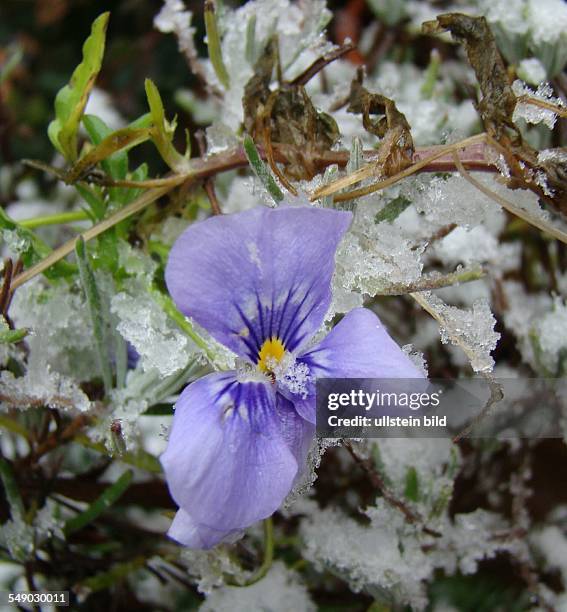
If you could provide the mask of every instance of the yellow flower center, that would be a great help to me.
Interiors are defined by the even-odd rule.
[[[280,362],[285,353],[285,348],[282,342],[277,337],[273,336],[272,338],[265,341],[260,350],[258,356],[258,365],[259,369],[265,372],[271,371],[275,362]]]

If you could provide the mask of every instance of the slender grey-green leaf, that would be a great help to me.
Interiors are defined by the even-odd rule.
[[[10,511],[13,519],[17,517],[24,518],[24,507],[11,466],[4,458],[0,457],[0,478],[2,481],[6,498],[10,507]]]
[[[284,195],[277,184],[268,167],[263,161],[260,156],[252,138],[246,134],[243,144],[246,156],[253,171],[262,183],[275,202],[278,203],[284,198]]]
[[[130,485],[133,478],[133,470],[127,470],[118,480],[111,485],[84,511],[67,521],[64,528],[65,535],[67,536],[81,529],[93,521],[118,500]]]
[[[75,249],[80,275],[81,282],[86,299],[93,330],[97,355],[99,363],[99,367],[103,380],[105,391],[108,394],[112,387],[112,375],[108,351],[107,336],[105,326],[105,317],[103,316],[102,307],[100,296],[93,271],[90,265],[86,252],[84,239],[81,236],[77,239]]]

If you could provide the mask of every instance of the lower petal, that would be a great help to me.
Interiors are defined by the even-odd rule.
[[[313,423],[305,419],[298,411],[296,406],[293,401],[278,393],[276,404],[276,413],[280,422],[280,430],[285,441],[295,458],[299,467],[298,476],[305,465],[308,452],[314,437],[315,429]],[[314,395],[311,400],[314,404]]]
[[[281,421],[276,412],[276,396],[272,385],[262,382],[238,382],[234,373],[216,373],[204,377],[189,386],[182,394],[177,403],[168,446],[161,460],[172,497],[186,514],[179,517],[172,536],[181,541],[183,525],[193,525],[187,532],[186,541],[197,542],[200,537],[206,546],[218,536],[220,541],[222,537],[269,516],[276,511],[291,488],[298,469],[297,460],[281,432]]]
[[[239,530],[229,531],[216,529],[203,524],[195,523],[193,520],[183,509],[178,510],[168,531],[168,536],[182,545],[195,549],[208,549],[222,542],[233,541],[231,540],[237,538],[240,532]]]

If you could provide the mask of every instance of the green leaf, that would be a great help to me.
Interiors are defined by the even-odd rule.
[[[205,0],[204,14],[207,39],[207,44],[210,60],[217,77],[226,91],[230,88],[230,79],[222,57],[222,51],[220,38],[218,30],[214,4],[213,0]]]
[[[108,394],[112,387],[112,375],[108,351],[108,346],[106,330],[106,323],[100,296],[93,271],[90,265],[86,251],[84,238],[81,235],[76,242],[75,251],[79,267],[81,282],[86,299],[90,317],[93,329],[93,333],[100,371],[103,379],[105,391]]]
[[[67,160],[72,162],[76,160],[78,155],[77,136],[80,122],[91,90],[100,70],[104,53],[106,32],[108,24],[109,12],[101,14],[93,23],[90,36],[86,40],[83,47],[83,57],[82,61],[72,74],[69,84],[62,88],[58,93],[55,100],[55,119],[49,124],[48,131],[49,138],[54,146]]]
[[[66,536],[78,531],[93,521],[117,501],[131,484],[133,477],[133,470],[127,470],[119,479],[110,486],[85,510],[76,516],[68,520],[64,528],[64,532]]]
[[[150,79],[146,79],[145,84],[145,89],[153,124],[152,129],[152,139],[161,156],[171,169],[178,172],[183,172],[188,170],[188,161],[190,153],[189,141],[189,137],[187,132],[187,141],[188,145],[184,156],[179,153],[173,146],[173,139],[176,126],[176,118],[171,122],[167,121],[162,100],[158,90],[155,84]]]
[[[375,215],[375,222],[380,223],[385,221],[391,223],[413,202],[404,196],[399,196],[391,201],[381,210]]]
[[[29,330],[24,328],[13,330],[0,328],[0,344],[7,344],[20,342],[24,338],[29,334]]]
[[[406,473],[404,494],[407,499],[416,503],[419,499],[419,481],[417,472],[414,467],[409,467]]]
[[[70,170],[67,176],[67,182],[73,183],[79,180],[91,169],[98,163],[106,160],[109,163],[105,169],[111,175],[110,168],[111,169],[123,175],[114,178],[124,178],[127,172],[128,162],[127,157],[115,157],[111,160],[112,155],[118,155],[143,142],[149,139],[151,135],[150,129],[146,128],[135,129],[129,128],[123,128],[110,134],[97,145],[79,159]]]
[[[268,167],[263,161],[260,156],[253,140],[249,135],[246,135],[243,142],[244,150],[250,165],[254,173],[260,180],[270,195],[277,204],[285,197],[282,192],[271,173]]]
[[[1,457],[0,458],[0,478],[3,485],[5,497],[10,507],[10,511],[13,519],[17,517],[24,518],[25,510],[11,465],[8,461]]]
[[[6,213],[2,207],[0,207],[0,230],[4,230],[3,234],[4,241],[9,243],[11,240],[13,250],[17,251],[20,256],[25,267],[30,267],[41,261],[51,253],[51,248],[46,244],[31,230],[22,226],[10,218]],[[76,273],[76,267],[68,262],[62,260],[45,272],[46,278],[53,279],[69,276]]]

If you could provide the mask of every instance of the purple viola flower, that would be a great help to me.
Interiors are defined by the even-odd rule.
[[[315,377],[423,377],[384,329],[376,315],[362,307],[349,312],[321,343],[309,347],[307,343],[321,326],[331,300],[331,284],[336,249],[351,220],[351,213],[307,207],[257,208],[240,213],[213,217],[189,227],[173,246],[165,272],[167,287],[179,309],[249,364],[247,371],[211,373],[186,387],[177,403],[167,448],[161,458],[171,495],[180,507],[168,533],[174,540],[193,548],[209,548],[276,512],[302,471],[315,430]]]

